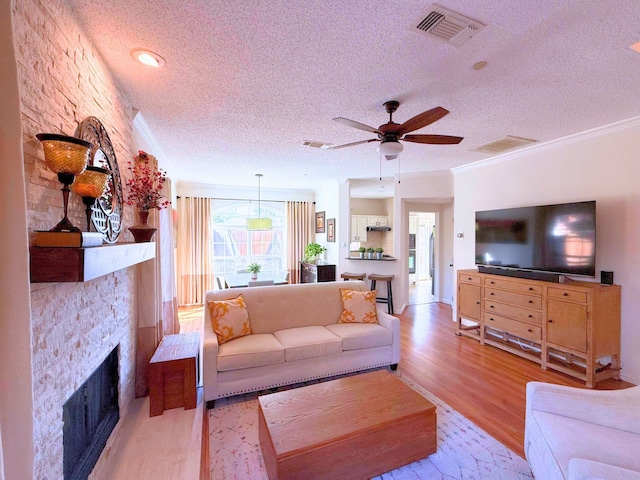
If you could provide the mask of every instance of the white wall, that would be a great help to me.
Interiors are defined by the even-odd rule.
[[[637,343],[640,333],[638,314],[640,310],[640,196],[640,117],[629,120],[539,146],[530,148],[474,165],[454,169],[455,185],[454,232],[464,232],[464,239],[454,239],[455,270],[474,267],[475,211],[488,209],[589,200],[597,201],[596,282],[600,277],[600,270],[613,270],[615,282],[622,286],[622,377],[633,383],[640,384],[640,354]]]
[[[341,250],[340,246],[344,241],[348,242],[349,230],[345,231],[342,227],[340,205],[340,195],[341,185],[337,180],[326,184],[315,191],[315,212],[325,212],[325,233],[316,233],[316,243],[326,247],[325,258],[327,263],[338,265],[341,254]],[[328,242],[326,223],[328,219],[335,219],[335,242]],[[336,273],[339,280],[340,271],[339,270]],[[344,181],[341,188],[344,189]]]
[[[0,65],[0,112],[0,177],[3,181],[0,190],[0,203],[1,217],[5,226],[1,231],[2,244],[6,247],[0,250],[0,302],[2,309],[0,320],[0,423],[2,427],[2,437],[0,441],[0,478],[15,480],[32,478],[34,450],[32,435],[33,429],[32,409],[33,405],[31,382],[32,373],[31,360],[31,324],[28,244],[25,183],[23,167],[23,148],[17,68],[13,44],[11,2],[2,2],[0,6]]]

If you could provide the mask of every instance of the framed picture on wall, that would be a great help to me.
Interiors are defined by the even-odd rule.
[[[323,211],[321,212],[316,212],[315,215],[315,223],[316,221],[315,229],[315,233],[325,233],[325,212]]]
[[[327,242],[335,242],[335,220],[334,218],[332,219],[328,219],[327,222]]]

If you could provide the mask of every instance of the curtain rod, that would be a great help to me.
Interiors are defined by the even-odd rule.
[[[247,201],[251,202],[252,200],[253,199],[248,199],[228,198],[206,197],[177,196],[175,197],[179,199],[182,198],[208,198],[212,200],[222,200],[229,201],[233,200],[242,201]],[[288,201],[282,200],[266,200],[266,201],[274,203],[285,203]],[[311,204],[315,205],[317,203],[314,201],[310,202]]]
[[[246,201],[250,202],[255,201],[257,202],[257,199],[249,199],[233,198],[229,198],[207,197],[201,197],[181,196],[177,196],[176,198],[180,199],[181,198],[208,198],[212,200],[236,201]],[[264,202],[279,203],[286,203],[286,201],[282,200],[260,200]]]

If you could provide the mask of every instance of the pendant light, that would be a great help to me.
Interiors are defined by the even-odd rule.
[[[261,174],[256,174],[256,177],[258,177],[258,218],[247,218],[247,230],[272,230],[272,220],[269,218],[262,218],[261,215],[260,192],[260,180],[263,175]]]

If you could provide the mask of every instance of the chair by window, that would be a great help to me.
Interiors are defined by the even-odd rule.
[[[216,279],[217,286],[219,290],[221,290],[229,288],[229,286],[225,279],[221,276],[217,276]]]
[[[254,281],[249,281],[248,283],[248,287],[274,285],[274,280],[263,280],[261,281],[258,280]]]

